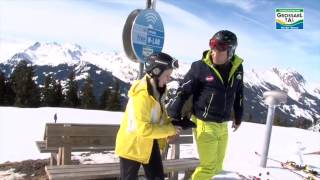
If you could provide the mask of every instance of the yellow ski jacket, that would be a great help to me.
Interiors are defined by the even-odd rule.
[[[169,136],[175,135],[175,128],[170,122],[169,118],[165,109],[161,104],[159,98],[159,93],[156,89],[155,83],[150,76],[146,75],[142,79],[134,82],[128,93],[129,100],[117,135],[116,142],[115,152],[118,156],[145,164],[148,164],[151,154],[154,139],[157,139],[161,150],[165,147],[166,139]],[[148,85],[151,90],[152,94],[148,90]]]

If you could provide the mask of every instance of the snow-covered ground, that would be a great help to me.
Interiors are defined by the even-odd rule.
[[[123,113],[121,112],[113,112],[93,110],[85,110],[66,108],[28,108],[0,107],[0,164],[9,161],[19,161],[29,159],[49,158],[49,154],[39,153],[35,144],[35,141],[43,139],[45,123],[54,121],[53,117],[56,112],[58,118],[57,122],[62,123],[84,123],[107,124],[119,124]],[[234,172],[239,172],[243,174],[251,174],[256,175],[260,172],[270,172],[269,179],[288,179],[292,180],[301,178],[289,171],[277,168],[279,164],[268,160],[267,169],[259,168],[260,157],[256,156],[254,152],[261,152],[264,138],[265,129],[265,125],[244,122],[238,131],[232,132],[230,128],[228,148],[223,172],[215,177],[215,179],[240,179]],[[297,154],[298,144],[297,142],[301,142],[301,146],[304,148],[303,153],[318,151],[320,150],[320,133],[294,128],[275,127],[274,125],[273,129],[269,154],[270,157],[284,161],[291,160],[299,162]],[[108,153],[98,153],[87,156],[81,153],[74,153],[72,159],[79,159],[81,163],[100,163],[118,161],[113,152]],[[304,163],[309,165],[319,171],[320,167],[320,155],[303,155]],[[193,145],[183,145],[181,149],[181,157],[197,157],[197,153]]]

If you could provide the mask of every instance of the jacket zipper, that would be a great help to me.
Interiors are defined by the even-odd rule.
[[[210,99],[209,103],[206,109],[205,108],[206,112],[204,114],[204,118],[206,118],[208,114],[209,109],[211,105],[212,100],[213,98],[214,92],[213,92]]]
[[[226,112],[227,98],[227,94],[229,85],[228,84],[229,84],[228,82],[226,89],[225,93],[225,97],[224,101],[225,99],[224,103],[224,107],[223,116],[225,116]],[[230,87],[231,85],[231,89],[232,88],[234,81],[234,76],[232,76],[231,83]]]
[[[231,87],[233,87],[234,79],[234,75],[231,80]]]
[[[227,92],[225,92],[225,99],[224,106],[223,117],[223,119],[226,113],[225,110],[226,112],[226,106],[227,102],[226,104],[227,98]]]

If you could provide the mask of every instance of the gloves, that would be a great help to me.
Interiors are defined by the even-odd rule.
[[[171,123],[175,126],[179,126],[184,130],[191,128],[196,128],[196,124],[187,118],[181,118],[181,120],[177,119],[172,119]]]

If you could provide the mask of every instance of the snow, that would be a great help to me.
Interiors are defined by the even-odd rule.
[[[314,126],[313,126],[308,129],[316,132],[320,132],[320,122],[319,122]]]
[[[179,82],[177,81],[171,81],[171,82],[167,84],[167,88],[170,89],[178,89],[179,85]]]
[[[58,118],[57,122],[62,123],[82,123],[105,124],[119,124],[122,114],[121,112],[112,112],[92,110],[85,110],[65,108],[37,108],[39,109],[26,108],[0,107],[0,163],[7,161],[17,161],[29,159],[47,158],[49,154],[43,154],[39,153],[35,145],[35,141],[42,140],[44,131],[45,123],[50,122],[54,122],[53,117],[56,112]]]
[[[315,96],[320,99],[320,83],[306,83],[306,88],[309,93],[314,96]]]
[[[313,113],[309,110],[304,109],[300,108],[296,105],[292,105],[288,106],[289,105],[283,105],[283,109],[288,110],[289,110],[289,111],[292,115],[292,116],[297,118],[302,117],[303,117],[307,119],[311,119],[309,120],[313,119],[312,114]]]
[[[256,72],[258,71],[253,69],[244,71],[244,80],[249,86],[254,87],[252,86],[262,87],[266,89],[271,89],[267,86],[266,82],[277,87],[282,90],[286,91],[289,97],[290,97],[294,100],[298,101],[301,96],[302,93],[306,92],[304,83],[298,81],[296,76],[300,76],[300,74],[296,71],[292,69],[288,69],[282,70],[275,68],[274,68],[270,70],[263,70]]]
[[[105,124],[119,124],[123,114],[122,112],[113,112],[94,110],[84,110],[68,108],[51,108],[47,107],[41,108],[28,108],[0,107],[0,163],[8,161],[19,161],[29,159],[49,158],[49,154],[38,152],[35,141],[43,139],[45,123],[49,122],[53,122],[53,115],[57,113],[59,123],[82,123]],[[300,178],[289,171],[277,168],[279,164],[268,160],[267,169],[259,168],[260,158],[254,152],[261,152],[264,140],[265,126],[261,124],[243,122],[238,131],[234,132],[230,129],[228,146],[226,156],[223,172],[215,177],[215,179],[240,179],[234,172],[239,172],[243,174],[250,174],[257,175],[258,172],[270,172],[271,179],[287,179],[294,180]],[[297,154],[297,142],[301,142],[301,146],[306,149],[302,153],[318,151],[320,148],[320,133],[301,129],[280,127],[274,126],[273,128],[269,153],[269,157],[284,161],[289,160],[299,161]],[[86,155],[86,153],[73,153],[72,159],[78,159],[82,164],[114,162],[119,161],[112,151],[111,152],[97,153]],[[319,171],[320,163],[320,155],[303,155],[304,163],[311,165]],[[197,152],[194,145],[182,145],[181,150],[181,157],[197,157]],[[0,172],[0,178],[3,173],[11,173],[7,172]],[[19,176],[19,174],[14,174],[11,176]]]
[[[26,175],[25,174],[15,173],[14,172],[15,169],[12,168],[6,171],[0,171],[0,174],[1,180],[20,180],[25,178],[22,178]]]
[[[69,64],[73,64],[78,61],[74,60],[78,60],[75,55],[71,54],[70,48],[78,50],[74,48],[77,46],[70,47],[69,43],[65,46],[60,46],[59,44],[55,43],[45,43],[43,44],[37,43],[23,52],[27,53],[33,60],[33,64],[34,63],[38,65],[51,65],[55,66],[61,64],[67,63]]]

